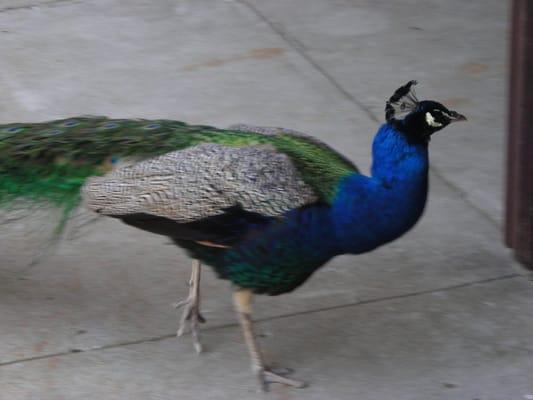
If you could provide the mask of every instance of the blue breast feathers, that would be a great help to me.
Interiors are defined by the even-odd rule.
[[[428,152],[426,143],[410,144],[406,138],[391,125],[385,124],[379,130],[374,140],[372,173],[372,177],[356,174],[346,177],[340,184],[332,209],[332,219],[335,224],[335,232],[340,246],[345,252],[355,254],[366,252],[397,238],[411,228],[421,216],[426,202],[428,183]]]

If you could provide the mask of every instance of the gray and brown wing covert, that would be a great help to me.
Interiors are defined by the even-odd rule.
[[[120,216],[135,214],[149,214],[170,219],[180,223],[193,222],[209,217],[223,214],[228,208],[238,206],[246,211],[272,217],[279,216],[288,211],[317,201],[318,197],[311,187],[305,183],[290,157],[269,145],[258,145],[242,147],[233,147],[210,143],[206,143],[167,154],[117,169],[102,177],[93,177],[88,180],[81,192],[87,207],[103,215]]]

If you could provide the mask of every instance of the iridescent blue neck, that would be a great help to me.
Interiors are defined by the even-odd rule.
[[[370,178],[359,174],[348,175],[340,184],[339,190],[332,209],[332,217],[335,222],[337,239],[344,251],[351,253],[365,252],[397,238],[411,228],[421,216],[425,205],[427,193],[428,155],[427,144],[412,144],[391,125],[384,124],[375,136],[373,147],[373,161]]]
[[[371,171],[372,178],[379,179],[387,185],[399,180],[404,181],[416,181],[426,178],[429,164],[428,159],[428,147],[427,143],[409,143],[404,135],[395,129],[392,125],[386,124],[381,126],[374,139],[372,148],[373,160]]]

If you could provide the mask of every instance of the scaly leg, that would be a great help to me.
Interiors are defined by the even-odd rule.
[[[187,298],[174,304],[175,309],[176,308],[184,307],[180,320],[177,336],[182,336],[186,327],[188,321],[189,323],[194,347],[197,353],[202,352],[202,346],[199,339],[198,325],[205,322],[205,318],[200,314],[200,288],[201,268],[201,264],[199,260],[194,259],[192,265],[191,277],[189,281],[189,293]]]
[[[244,335],[245,340],[250,353],[252,364],[252,371],[256,374],[261,391],[267,391],[269,383],[279,383],[297,388],[301,388],[307,385],[303,382],[287,378],[279,374],[274,373],[272,369],[269,368],[265,365],[262,353],[256,340],[253,328],[253,323],[251,319],[251,309],[252,291],[247,289],[241,289],[234,292],[234,303]]]

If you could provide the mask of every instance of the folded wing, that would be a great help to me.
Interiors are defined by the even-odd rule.
[[[211,143],[205,143],[156,157],[133,165],[120,168],[104,176],[90,178],[83,187],[82,194],[86,207],[103,215],[122,217],[129,215],[147,214],[171,220],[180,223],[188,223],[222,215],[229,209],[239,208],[246,212],[268,217],[277,217],[292,209],[316,202],[319,198],[311,186],[305,182],[290,157],[270,145],[257,145],[241,147],[234,147]]]

